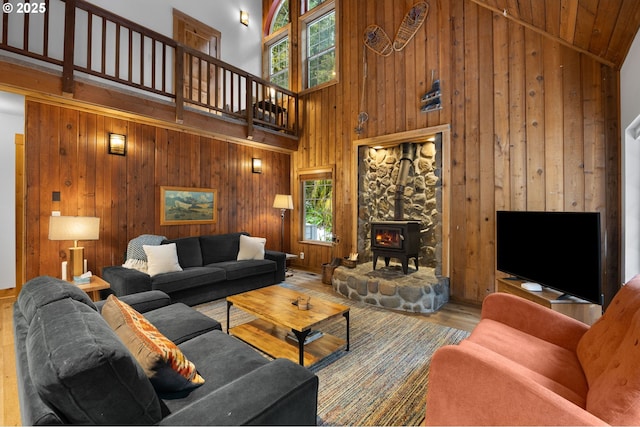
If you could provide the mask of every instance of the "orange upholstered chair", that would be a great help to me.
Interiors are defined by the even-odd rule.
[[[434,354],[430,366],[425,425],[640,425],[640,274],[620,289],[602,317],[591,327],[566,316],[516,296],[500,293],[489,295],[483,303],[481,320],[470,336],[458,345],[444,346]]]

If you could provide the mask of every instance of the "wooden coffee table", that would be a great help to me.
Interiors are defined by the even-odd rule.
[[[227,297],[227,333],[237,337],[270,356],[287,358],[304,366],[310,366],[342,348],[349,350],[349,307],[315,297],[311,297],[309,310],[301,310],[293,303],[300,296],[306,296],[302,293],[278,285],[274,285]],[[346,340],[326,333],[305,345],[305,340],[316,326],[321,323],[343,315],[346,321]],[[229,315],[232,305],[257,317],[255,320],[230,328]],[[295,341],[287,336],[290,331],[295,335]]]

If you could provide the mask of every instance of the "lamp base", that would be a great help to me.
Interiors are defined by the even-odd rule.
[[[84,247],[69,247],[70,254],[70,258],[68,266],[69,270],[69,275],[67,276],[73,278],[80,276],[84,273]]]

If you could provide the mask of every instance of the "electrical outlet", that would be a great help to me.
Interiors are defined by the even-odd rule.
[[[305,256],[304,252],[300,252],[299,255],[299,257],[302,261],[304,258],[304,254]]]

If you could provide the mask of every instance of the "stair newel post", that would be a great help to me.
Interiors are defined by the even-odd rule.
[[[62,91],[64,95],[73,95],[74,89],[74,80],[73,76],[74,72],[74,52],[75,30],[76,0],[65,0],[65,16],[64,39],[63,67],[62,80]]]

